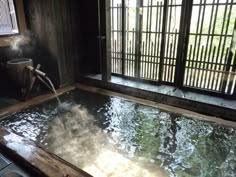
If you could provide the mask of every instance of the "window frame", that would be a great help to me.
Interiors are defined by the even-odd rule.
[[[16,22],[18,27],[18,31],[17,33],[7,34],[0,35],[0,47],[3,47],[10,46],[12,41],[19,36],[25,32],[26,32],[27,29],[25,15],[24,11],[24,7],[23,0],[13,0],[16,16]]]
[[[16,1],[18,0],[13,0],[14,7],[16,19],[17,29],[18,27],[18,32],[14,33],[11,33],[7,34],[9,33],[3,34],[0,33],[0,38],[3,37],[8,37],[16,35],[19,35],[20,33],[19,19],[18,16],[17,6]]]

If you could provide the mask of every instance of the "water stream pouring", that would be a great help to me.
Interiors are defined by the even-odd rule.
[[[30,87],[28,92],[26,98],[28,97],[30,92],[32,88],[36,78],[37,78],[52,91],[55,95],[59,105],[60,107],[61,103],[61,102],[58,96],[58,94],[52,82],[48,76],[43,72],[39,70],[40,66],[39,64],[36,68],[35,68],[31,66],[26,66],[26,68],[34,74],[34,78],[32,79]]]

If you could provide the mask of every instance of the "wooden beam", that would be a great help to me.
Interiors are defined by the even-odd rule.
[[[175,83],[177,87],[182,87],[183,85],[184,75],[186,60],[187,59],[188,45],[189,36],[191,19],[192,12],[193,0],[184,0],[183,3],[181,13],[180,29],[178,42],[176,63],[175,78]]]
[[[111,31],[110,33],[111,28],[110,9],[110,0],[104,0],[106,1],[99,0],[98,3],[98,14],[99,30],[99,34],[98,38],[99,40],[100,60],[100,68],[102,75],[102,80],[106,82],[111,80]]]

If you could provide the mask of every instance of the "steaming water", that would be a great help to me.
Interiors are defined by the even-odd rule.
[[[75,90],[60,97],[64,105],[58,108],[56,100],[52,100],[42,105],[26,109],[11,116],[0,123],[21,135],[31,139],[36,142],[40,143],[47,149],[79,167],[96,177],[124,177],[145,177],[168,176],[234,176],[236,173],[236,146],[235,142],[236,138],[236,129],[208,122],[196,120],[135,103],[115,97],[108,97],[77,90]]]
[[[52,89],[55,95],[58,102],[59,106],[63,106],[62,105],[60,98],[59,99],[58,94],[54,86],[54,85],[50,79],[51,78],[46,77],[44,78],[50,83],[48,84],[52,87],[49,89]]]
[[[29,31],[24,32],[23,34],[12,37],[11,36],[10,42],[10,46],[13,51],[16,51],[20,53],[18,54],[20,58],[22,56],[23,50],[22,46],[25,45],[30,44],[28,43],[32,42],[32,33]],[[7,42],[10,39],[6,39]]]

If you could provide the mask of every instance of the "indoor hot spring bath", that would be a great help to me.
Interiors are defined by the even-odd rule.
[[[193,176],[234,176],[236,173],[236,146],[234,142],[236,141],[236,128],[194,118],[190,116],[186,116],[166,111],[118,97],[112,95],[108,96],[86,91],[76,89],[60,96],[62,104],[58,106],[57,99],[50,100],[39,105],[30,107],[15,113],[1,120],[1,125],[14,132],[39,144],[51,152],[89,173],[95,177],[159,177],[168,176],[172,177]]]

